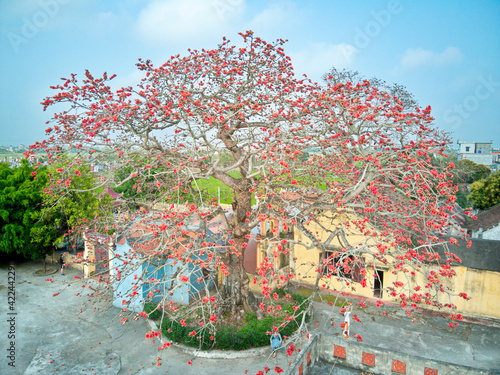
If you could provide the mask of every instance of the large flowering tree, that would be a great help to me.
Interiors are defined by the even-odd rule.
[[[214,289],[198,290],[199,326],[212,326],[223,311],[234,316],[244,311],[273,311],[273,287],[283,287],[295,277],[294,268],[302,261],[295,256],[299,248],[323,253],[322,260],[308,263],[317,280],[316,286],[330,287],[329,279],[347,286],[352,280],[346,276],[355,263],[361,261],[367,270],[383,263],[409,277],[390,286],[395,296],[402,287],[410,292],[400,294],[403,307],[407,299],[434,304],[442,287],[441,278],[452,276],[451,268],[429,269],[438,247],[447,246],[440,237],[453,227],[454,189],[448,169],[438,171],[431,163],[431,153],[443,153],[449,141],[433,126],[429,108],[418,109],[403,95],[360,79],[348,81],[345,75],[328,75],[323,86],[295,77],[290,59],[283,51],[284,40],[268,43],[246,31],[241,47],[235,47],[226,39],[214,50],[190,50],[186,56],[173,56],[163,65],[155,67],[152,62],[139,60],[138,67],[145,75],[138,87],[111,88],[113,76],[94,77],[88,71],[81,82],[75,74],[52,88],[58,93],[43,100],[44,109],[63,102],[65,110],[54,115],[46,140],[31,147],[47,152],[52,161],[62,154],[72,158],[63,172],[66,180],[85,163],[109,165],[99,182],[117,188],[127,185],[128,192],[121,199],[135,198],[130,205],[123,204],[107,228],[136,240],[128,265],[140,262],[157,265],[161,259],[175,260],[177,271],[170,276],[168,293],[161,296],[163,304],[175,310],[168,301],[175,288],[185,285],[199,269],[220,272],[220,283]],[[259,277],[249,278],[244,268],[244,255],[255,227],[265,242],[258,266]],[[217,194],[218,188],[230,193],[231,208],[221,206]],[[146,279],[138,277],[124,300],[124,306],[139,295],[133,290]],[[257,301],[249,287],[249,282],[260,283],[262,293]],[[50,189],[54,195],[67,188],[63,180]],[[417,272],[424,274],[425,285],[414,285]],[[279,256],[292,257],[287,267],[280,267]],[[125,270],[115,270],[115,283],[119,283]],[[283,236],[290,228],[302,236]],[[367,286],[366,278],[361,278],[360,285]]]

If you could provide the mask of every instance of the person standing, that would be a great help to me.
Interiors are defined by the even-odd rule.
[[[352,312],[352,302],[349,302],[349,306],[345,308],[344,315],[344,324],[342,336],[345,338],[349,338],[350,332],[351,319],[350,316]]]
[[[60,272],[63,277],[64,275],[64,266],[65,264],[63,255],[65,254],[61,254],[59,261],[60,267]]]

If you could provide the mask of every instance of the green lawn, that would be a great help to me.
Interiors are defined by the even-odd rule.
[[[233,191],[220,181],[210,176],[208,180],[200,179],[192,183],[192,186],[195,191],[202,190],[206,198],[208,197],[215,198],[222,204],[232,204]],[[327,190],[327,183],[318,183],[317,177],[314,182],[306,176],[307,177],[297,177],[298,186],[312,188],[316,188],[322,190]],[[236,178],[242,177],[239,171],[232,171],[228,173]],[[283,186],[289,187],[293,187],[288,180]],[[256,203],[255,199],[252,196],[252,205]],[[333,180],[339,179],[332,176]]]
[[[212,197],[218,199],[219,203],[226,204],[232,204],[232,189],[223,184],[218,180],[210,176],[209,179],[210,180],[200,179],[192,183],[193,189],[197,190],[201,190],[208,197]]]

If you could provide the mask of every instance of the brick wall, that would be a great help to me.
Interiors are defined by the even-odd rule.
[[[65,257],[64,258],[65,262],[69,268],[73,268],[82,272],[83,272],[83,263],[80,256],[79,258],[75,255],[66,253]],[[55,254],[46,256],[46,260],[47,264],[58,264],[59,262],[60,253],[53,253]]]
[[[310,340],[288,370],[285,375],[307,375],[318,360],[375,374],[440,375],[487,375],[500,374],[495,370],[485,370],[428,359],[422,357],[404,354],[400,352],[382,349],[352,340],[347,340],[341,337],[325,334],[317,334],[311,336]]]
[[[476,375],[497,374],[496,371],[483,370],[424,358],[416,356],[379,348],[352,340],[326,334],[322,334],[319,338],[318,342],[319,358],[325,362],[334,363],[336,360],[338,364],[343,366],[361,370],[375,374],[396,374],[419,375]]]

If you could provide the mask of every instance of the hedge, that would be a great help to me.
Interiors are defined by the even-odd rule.
[[[245,324],[237,331],[233,328],[221,328],[214,334],[207,329],[187,325],[183,326],[175,320],[171,320],[167,314],[162,317],[162,312],[156,309],[156,304],[149,302],[145,304],[144,311],[148,314],[150,319],[157,320],[162,319],[161,328],[162,334],[167,338],[174,342],[185,345],[199,348],[203,350],[215,349],[224,350],[242,350],[269,345],[269,333],[273,326],[280,326],[279,331],[283,337],[290,336],[296,331],[299,326],[302,315],[306,310],[309,302],[303,303],[305,298],[299,295],[291,295],[292,299],[301,305],[296,314],[296,320],[289,321],[284,327],[281,327],[283,320],[270,316],[258,321],[256,313],[247,313],[245,317]],[[291,313],[293,310],[291,305],[284,305],[281,309]],[[306,321],[310,321],[310,316],[306,316]],[[196,335],[189,334],[195,331]]]

